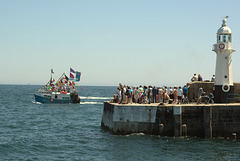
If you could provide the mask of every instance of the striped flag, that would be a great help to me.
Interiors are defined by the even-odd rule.
[[[75,72],[76,74],[75,69],[74,71],[71,67],[70,70],[70,80],[74,80],[75,78]]]
[[[70,74],[70,79],[74,79],[75,78],[73,74],[71,72]]]
[[[76,73],[71,67],[70,69],[70,73]]]

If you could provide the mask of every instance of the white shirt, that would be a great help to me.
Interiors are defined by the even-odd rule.
[[[127,93],[126,92],[126,88],[124,86],[123,90],[123,94]]]
[[[183,90],[182,89],[178,89],[178,96],[182,96],[183,92]]]
[[[198,75],[197,77],[196,75],[192,77],[191,81],[198,81]]]
[[[118,91],[116,92],[119,98],[121,97],[121,91],[120,90],[116,90]]]
[[[161,87],[159,90],[159,94],[163,94],[163,91]]]

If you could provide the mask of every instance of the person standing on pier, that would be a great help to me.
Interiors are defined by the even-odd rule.
[[[147,95],[148,91],[147,86],[144,86],[143,91],[143,102],[146,103],[147,103]]]
[[[183,94],[186,98],[188,93],[188,88],[191,86],[189,85],[190,86],[184,85],[183,90]]]
[[[159,89],[159,102],[163,102],[163,96],[164,92],[161,86]]]
[[[121,99],[119,100],[122,100],[118,103],[122,104],[124,99],[123,88],[123,86],[120,82],[119,84],[119,89],[121,93]]]
[[[197,104],[201,104],[202,95],[205,93],[203,89],[203,87],[200,87],[198,91],[198,97]]]
[[[152,103],[152,99],[153,91],[152,93],[153,90],[151,84],[148,88],[148,99],[149,101],[148,102],[149,104]]]
[[[143,87],[140,85],[139,88],[139,92],[141,95],[144,91]]]
[[[133,95],[133,91],[132,88],[128,86],[128,103],[132,104]]]
[[[170,98],[167,92],[167,89],[164,89],[163,94],[163,103],[169,103]]]
[[[183,91],[181,87],[182,86],[179,86],[178,91],[178,104],[182,103],[182,99]]]
[[[121,88],[119,86],[117,89],[117,93],[116,91],[118,98],[118,102],[116,103],[120,103],[122,98],[121,92]]]
[[[173,91],[172,87],[169,87],[168,91],[168,95],[170,95],[171,91],[173,92]]]
[[[155,85],[153,88],[153,103],[156,103],[156,99],[157,89]]]
[[[138,87],[135,86],[134,95],[135,104],[136,103],[138,103],[139,96],[139,92]]]
[[[178,93],[176,85],[173,90],[174,98],[174,103],[177,103]]]

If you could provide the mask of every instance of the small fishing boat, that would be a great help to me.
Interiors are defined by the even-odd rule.
[[[45,86],[40,89],[34,94],[36,103],[37,102],[44,103],[61,103],[59,104],[68,103],[80,103],[80,97],[78,94],[78,92],[75,85],[75,80],[80,81],[80,77],[81,73],[80,72],[76,72],[72,69],[70,69],[70,78],[72,79],[70,79],[63,73],[61,77],[55,82],[56,81],[52,78],[53,70],[51,70],[51,77],[49,81]],[[73,77],[75,77],[71,72],[73,72],[73,70],[76,74],[76,79]]]

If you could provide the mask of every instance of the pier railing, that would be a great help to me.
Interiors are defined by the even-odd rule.
[[[239,99],[240,101],[240,94],[227,94],[226,103],[227,104],[229,100],[235,100]],[[229,98],[229,96],[230,96],[230,97]],[[231,98],[231,96],[232,96],[232,97]]]

